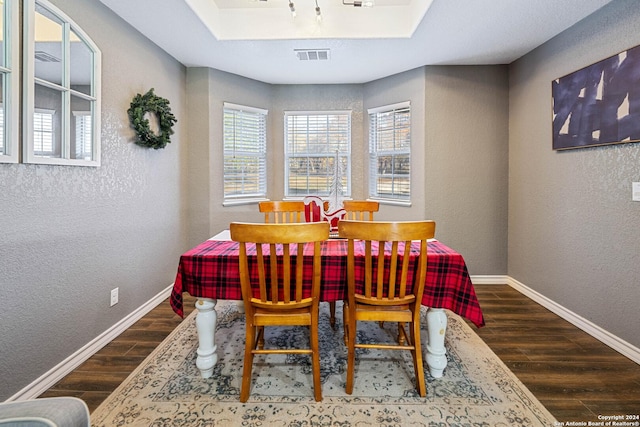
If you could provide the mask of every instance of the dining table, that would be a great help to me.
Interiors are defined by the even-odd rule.
[[[169,303],[176,314],[184,317],[183,298],[184,291],[196,298],[196,324],[199,346],[197,350],[196,365],[204,379],[211,377],[217,361],[215,335],[217,316],[215,309],[217,300],[242,300],[239,270],[239,243],[230,240],[229,230],[224,230],[181,255]],[[431,377],[441,378],[447,363],[445,341],[447,322],[447,315],[445,310],[449,310],[469,320],[477,327],[484,327],[485,321],[465,261],[461,255],[436,239],[430,239],[428,243],[427,272],[423,296],[421,303],[427,308],[426,317],[427,341],[425,358]],[[320,301],[333,302],[345,300],[347,287],[347,240],[331,238],[321,243],[322,259]],[[419,251],[419,242],[413,242],[411,253],[417,255]],[[356,256],[364,256],[364,250],[356,250]],[[239,303],[238,307],[241,311],[244,307]]]

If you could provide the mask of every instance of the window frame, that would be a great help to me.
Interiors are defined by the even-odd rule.
[[[4,53],[4,66],[0,66],[0,77],[3,87],[3,95],[0,99],[0,107],[3,111],[3,148],[0,152],[0,163],[18,163],[20,159],[19,128],[20,102],[20,74],[19,69],[20,61],[19,11],[19,0],[5,0],[3,14],[4,19],[3,32],[3,40],[5,40]],[[10,108],[5,109],[6,105]]]
[[[228,102],[223,103],[222,125],[223,131],[222,140],[223,152],[222,163],[223,185],[223,206],[232,206],[241,204],[256,203],[260,201],[267,200],[268,181],[267,140],[268,110],[260,108],[241,105]],[[227,195],[224,183],[228,181],[228,178],[226,169],[227,165],[226,161],[227,157],[230,153],[226,137],[227,132],[226,125],[226,117],[227,112],[255,115],[261,118],[263,131],[258,133],[256,140],[256,147],[258,155],[254,152],[245,152],[244,155],[257,158],[261,169],[258,174],[258,191],[256,192]],[[236,140],[234,139],[234,154]]]
[[[24,0],[23,45],[23,145],[22,159],[24,163],[99,167],[101,160],[101,139],[100,135],[101,121],[101,51],[88,35],[66,14],[46,0]],[[63,33],[61,42],[62,48],[61,66],[63,67],[62,83],[60,85],[35,77],[35,26],[36,4],[45,9],[62,22]],[[37,155],[34,149],[34,122],[36,84],[59,92],[62,100],[61,110],[55,113],[61,115],[60,141],[61,147],[60,157],[49,157]],[[73,96],[90,102],[92,115],[92,160],[72,158],[71,142],[72,112],[71,105]],[[70,77],[72,73],[70,61],[70,55],[71,33],[78,37],[91,52],[91,94],[86,94],[71,87]]]
[[[384,203],[403,205],[407,206],[411,205],[411,155],[412,139],[411,135],[412,121],[410,101],[397,103],[373,108],[367,110],[369,122],[369,171],[368,175],[369,185],[369,198]],[[408,196],[399,195],[394,197],[394,194],[381,196],[378,190],[378,159],[381,155],[390,156],[395,156],[400,155],[407,156],[409,160],[409,170],[408,177],[409,189]],[[377,149],[378,136],[380,131],[379,125],[378,115],[392,113],[400,112],[407,109],[409,113],[409,141],[408,148],[401,149],[381,150]],[[397,128],[394,116],[393,133],[394,147],[395,145]],[[391,173],[392,180],[397,174]]]
[[[346,152],[338,152],[338,158],[346,158],[346,168],[343,175],[346,182],[346,186],[342,186],[343,193],[341,196],[345,198],[351,198],[352,186],[351,172],[352,166],[352,110],[315,110],[313,111],[285,111],[283,123],[284,127],[284,195],[285,199],[301,199],[309,195],[314,195],[327,198],[331,195],[331,188],[327,194],[321,193],[314,193],[310,191],[306,194],[302,195],[298,194],[291,194],[289,185],[290,179],[290,171],[289,166],[291,158],[322,158],[335,157],[335,153],[327,152],[312,153],[311,151],[295,153],[295,154],[289,152],[289,140],[290,136],[288,118],[295,116],[346,116],[347,120],[347,125],[345,131],[345,135],[348,139]]]

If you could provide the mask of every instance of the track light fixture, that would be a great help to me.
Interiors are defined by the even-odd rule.
[[[318,0],[315,0],[315,11],[316,19],[318,23],[322,22],[323,18],[321,10],[318,4]],[[289,0],[288,3],[289,8],[292,18],[296,18],[297,14],[295,5],[293,1],[294,0]],[[258,1],[262,2],[266,2],[268,0],[250,0],[253,1],[258,2]],[[367,0],[370,1],[374,1],[372,0]]]
[[[289,8],[293,19],[294,18],[296,17],[296,11],[294,3],[291,1],[289,1]]]
[[[373,7],[375,3],[374,0],[355,0],[351,2],[345,2],[345,0],[342,1],[343,5],[347,5],[357,7],[363,7],[368,8]]]

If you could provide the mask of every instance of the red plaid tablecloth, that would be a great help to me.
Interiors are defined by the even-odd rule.
[[[187,292],[192,296],[204,298],[238,300],[242,299],[238,265],[239,243],[231,241],[207,240],[181,256],[170,302],[173,309],[178,315],[183,316],[183,292]],[[468,319],[479,327],[484,326],[484,318],[463,258],[460,254],[438,241],[428,243],[428,269],[422,304],[429,307],[448,309]],[[322,243],[322,279],[320,297],[321,301],[337,301],[345,299],[346,287],[347,242],[343,240],[329,240]],[[359,245],[356,241],[356,256],[364,254],[364,244]],[[412,247],[412,254],[418,254],[419,244],[415,243]]]

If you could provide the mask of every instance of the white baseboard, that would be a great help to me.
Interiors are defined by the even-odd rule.
[[[508,276],[508,280],[507,284],[567,321],[633,361],[640,364],[640,349],[605,330],[599,326],[571,311],[518,281]],[[475,285],[476,282],[472,280]]]
[[[473,285],[480,285],[491,284],[495,285],[500,284],[509,284],[509,277],[505,275],[475,275],[470,277]]]
[[[104,332],[81,348],[17,393],[10,397],[7,401],[14,401],[32,399],[37,397],[57,383],[58,381],[71,372],[110,342],[170,296],[173,285],[170,285],[148,301]]]

